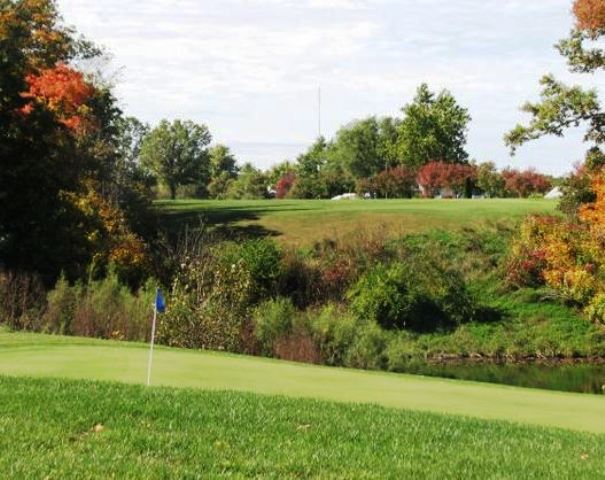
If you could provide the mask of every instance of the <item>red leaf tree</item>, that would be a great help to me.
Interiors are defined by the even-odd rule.
[[[542,194],[547,192],[552,186],[548,177],[537,172],[533,169],[529,169],[524,171],[509,168],[502,171],[502,175],[505,180],[505,188],[510,194],[524,198],[534,193]]]
[[[296,181],[296,175],[292,172],[287,172],[282,175],[276,184],[276,198],[281,199],[285,198],[294,185]]]
[[[476,172],[473,166],[465,164],[452,164],[444,162],[429,162],[420,169],[417,176],[418,185],[422,188],[422,192],[425,197],[432,197],[438,194],[441,189],[446,188],[451,189],[454,194],[461,194],[465,189],[468,183],[476,178]]]

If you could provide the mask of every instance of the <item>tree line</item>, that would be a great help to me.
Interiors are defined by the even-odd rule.
[[[340,128],[331,141],[321,137],[293,162],[283,161],[264,172],[247,163],[239,167],[229,148],[223,145],[210,146],[211,136],[207,126],[177,120],[171,123],[165,120],[145,135],[140,152],[140,163],[157,181],[158,192],[173,199],[178,196],[216,199],[285,198],[313,199],[330,197],[344,193],[353,192],[381,198],[407,198],[418,195],[434,196],[444,191],[450,196],[469,196],[477,192],[491,197],[512,196],[525,197],[546,192],[551,187],[551,179],[532,170],[522,172],[508,168],[499,173],[492,161],[481,164],[470,162],[466,148],[466,134],[471,117],[447,90],[434,94],[426,84],[421,84],[412,102],[404,106],[400,118],[373,116],[352,122]]]

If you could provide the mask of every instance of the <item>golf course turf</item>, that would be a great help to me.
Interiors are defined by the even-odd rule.
[[[540,199],[486,199],[468,200],[402,199],[396,200],[347,200],[341,201],[319,200],[191,200],[159,201],[155,204],[163,215],[162,226],[168,229],[179,230],[186,223],[198,225],[201,218],[208,225],[217,226],[233,233],[248,236],[274,236],[284,243],[303,246],[325,238],[337,239],[364,231],[366,235],[376,234],[393,236],[426,231],[433,228],[451,229],[475,226],[487,221],[519,219],[530,213],[555,213],[557,204],[553,201]]]
[[[368,403],[389,407],[447,414],[463,415],[492,420],[502,420],[549,427],[557,427],[601,434],[605,433],[605,399],[599,396],[519,388],[499,385],[376,372],[362,371],[306,365],[253,357],[177,349],[157,348],[154,359],[153,385],[197,388],[207,390],[232,390],[299,398],[303,397],[341,402]],[[33,334],[0,332],[0,375],[68,378],[72,379],[113,381],[142,384],[145,380],[147,353],[146,345]]]
[[[601,479],[605,466],[605,436],[561,430],[355,404],[347,404],[230,392],[215,392],[187,389],[151,388],[113,383],[0,377],[0,477],[13,479],[28,478],[70,479],[127,478],[387,478],[483,479],[487,478],[536,479]]]

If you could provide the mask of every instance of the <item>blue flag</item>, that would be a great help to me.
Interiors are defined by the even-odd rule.
[[[156,297],[155,301],[156,311],[160,313],[164,313],[165,311],[165,301],[160,288],[158,288],[156,292]]]

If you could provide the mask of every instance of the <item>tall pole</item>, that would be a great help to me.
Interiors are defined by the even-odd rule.
[[[321,137],[321,87],[318,87],[318,137]]]
[[[152,326],[149,355],[148,359],[147,380],[147,386],[150,386],[151,382],[151,375],[152,367],[153,355],[155,336],[156,327],[157,311],[157,304],[158,303],[154,302],[154,306]]]

